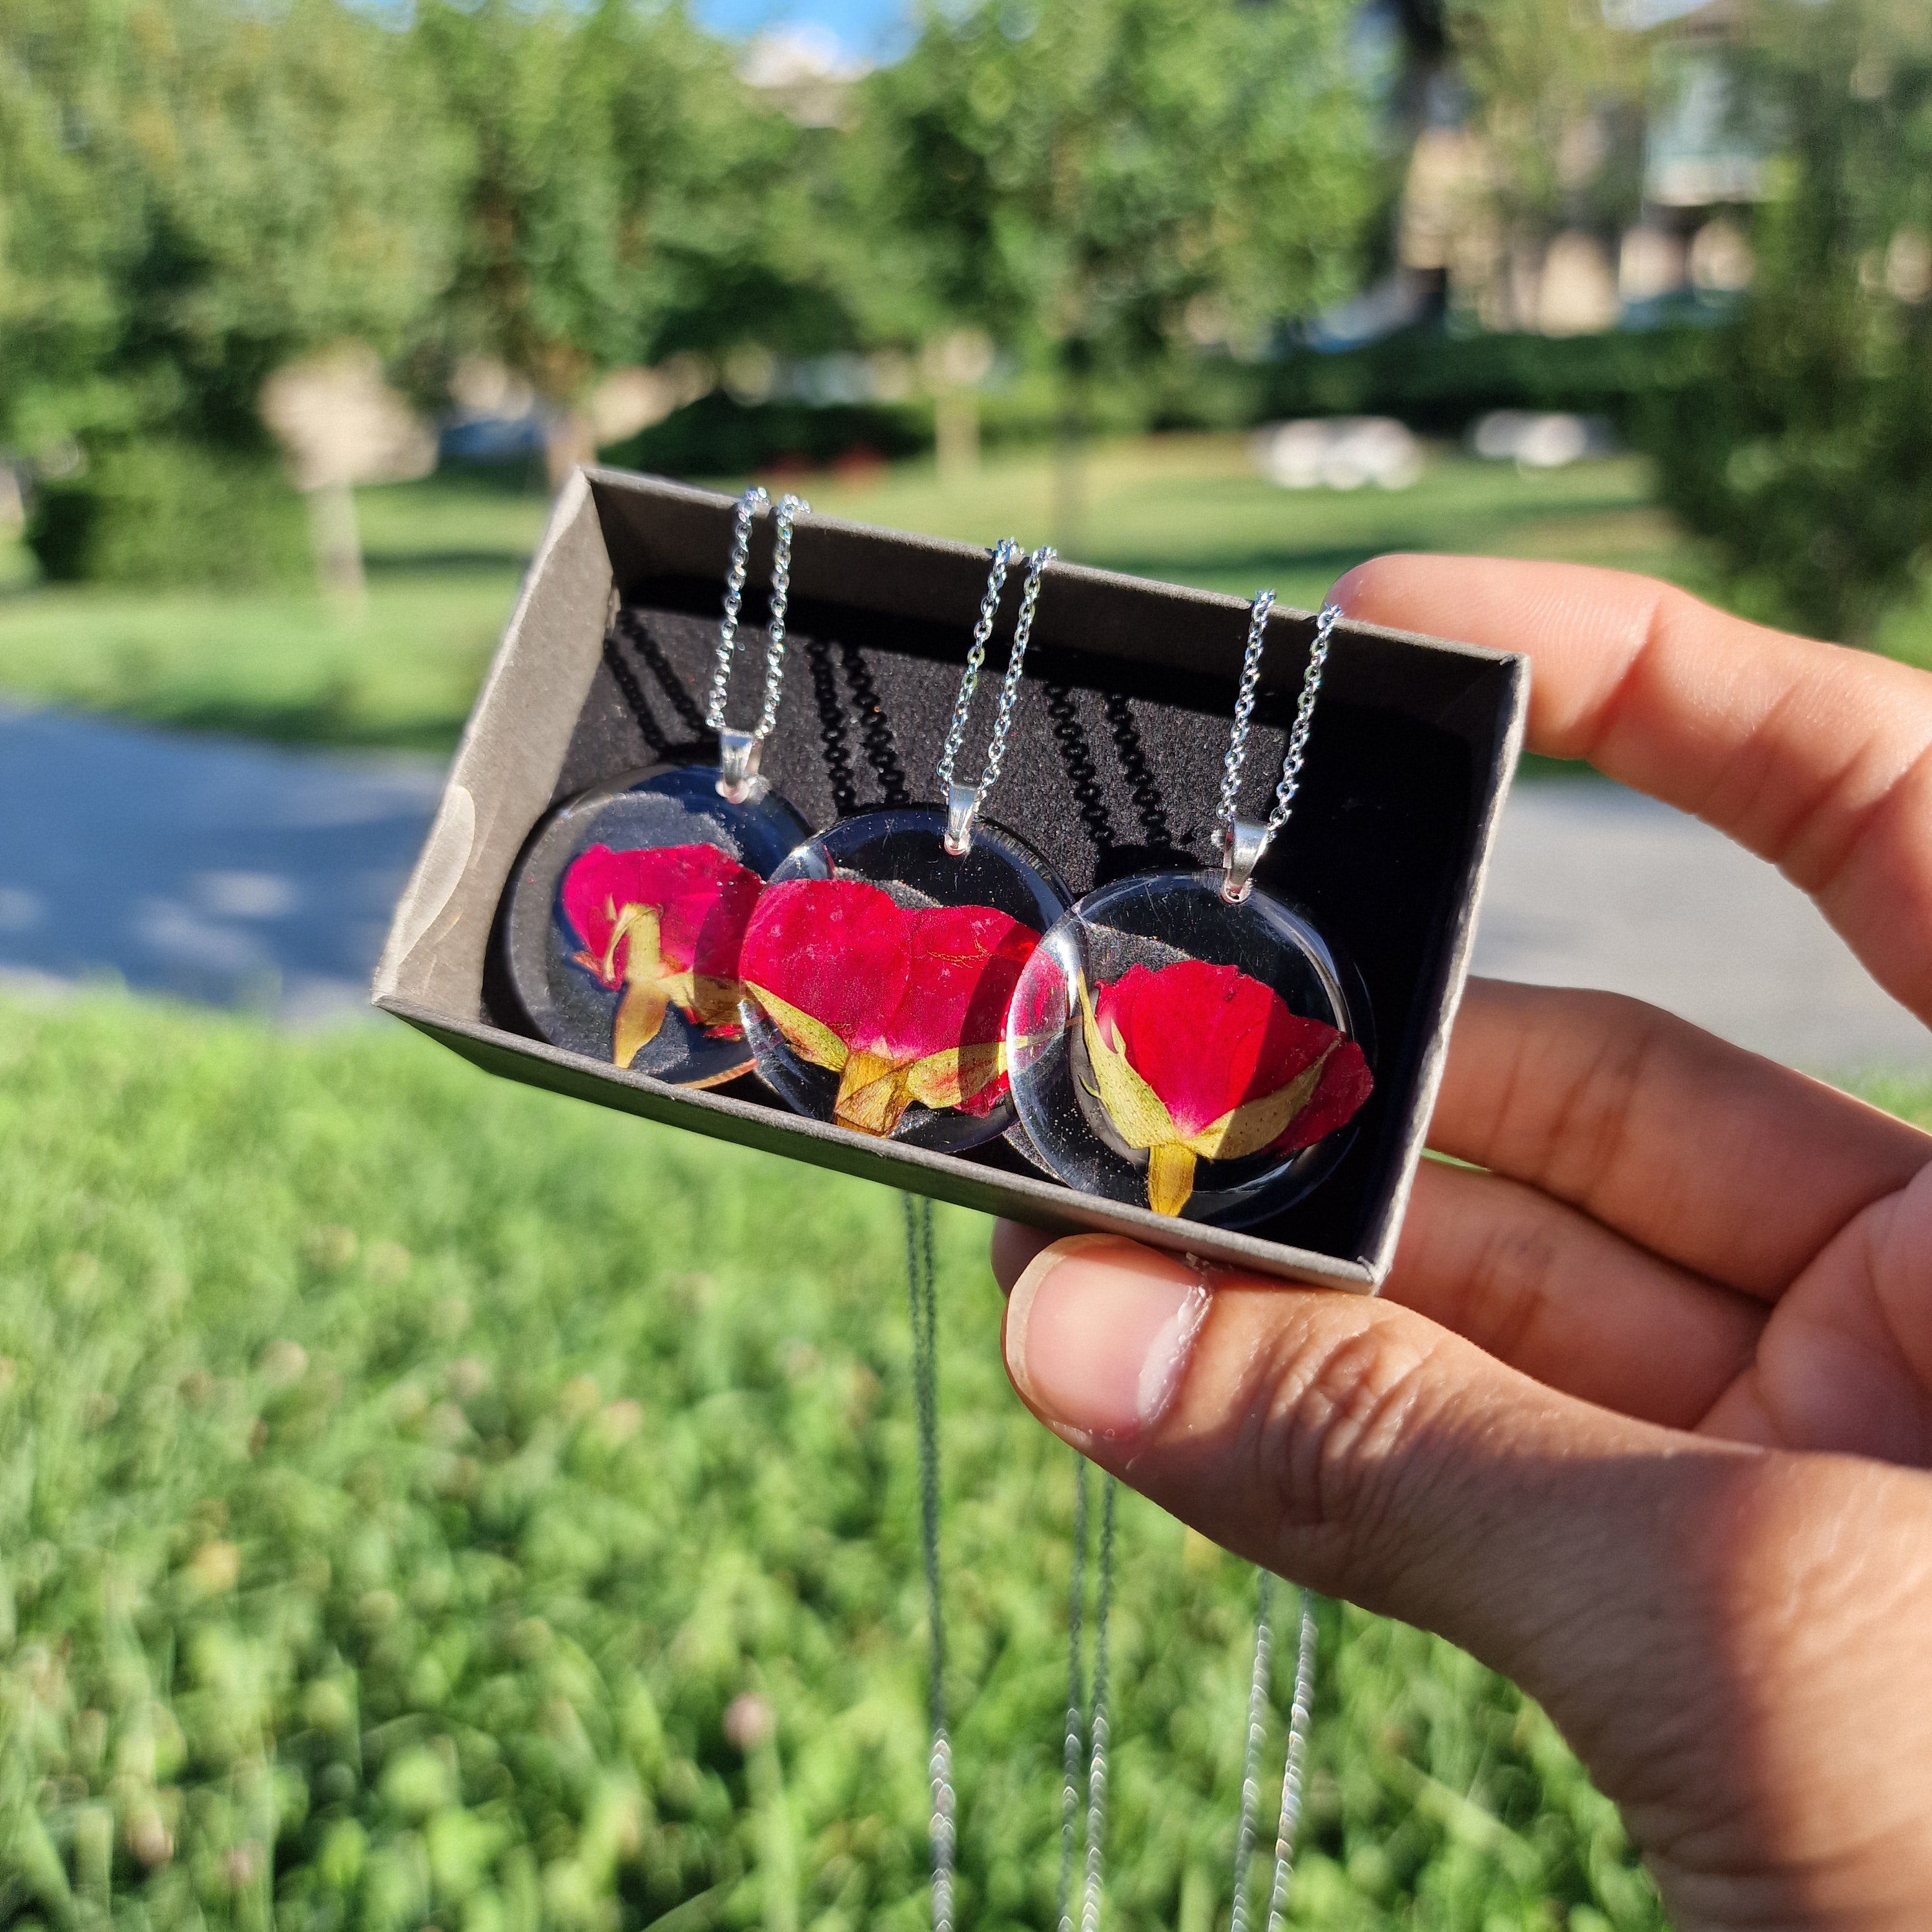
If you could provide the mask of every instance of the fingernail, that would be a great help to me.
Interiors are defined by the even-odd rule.
[[[1365,567],[1359,565],[1352,568],[1336,580],[1328,591],[1326,602],[1337,607],[1346,614],[1351,611]]]
[[[1174,1401],[1212,1298],[1201,1275],[1182,1262],[1107,1235],[1060,1240],[1036,1257],[1014,1286],[1008,1304],[1004,1344],[1010,1372],[1029,1403],[1066,1432],[1088,1438],[1134,1438],[1156,1427]]]

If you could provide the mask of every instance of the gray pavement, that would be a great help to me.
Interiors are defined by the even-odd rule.
[[[0,709],[0,975],[29,982],[116,976],[131,987],[208,1002],[259,1008],[299,1025],[364,1009],[373,962],[440,789],[441,767],[416,758],[325,754],[172,734],[45,711]]]
[[[1510,800],[1482,909],[1474,969],[1496,976],[1619,991],[1658,1004],[1736,1042],[1818,1072],[1932,1069],[1932,1034],[1874,984],[1809,900],[1774,869],[1700,821],[1605,781],[1562,777],[1520,782]]]
[[[112,976],[136,988],[268,1011],[295,1024],[360,1011],[392,904],[424,834],[441,784],[441,766],[422,758],[316,753],[178,736],[56,712],[0,707],[0,980],[58,983]],[[1706,826],[1608,783],[1547,778],[1518,785],[1510,806],[1483,909],[1476,970],[1506,977],[1609,988],[1654,1001],[1742,1044],[1821,1072],[1932,1066],[1932,1035],[1876,989],[1802,894]]]

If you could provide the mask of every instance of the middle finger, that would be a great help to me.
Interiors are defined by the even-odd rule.
[[[1663,1011],[1615,994],[1472,979],[1460,1011],[1428,1140],[1438,1150],[1544,1190],[1682,1267],[1762,1299],[1774,1300],[1804,1263],[1856,1214],[1932,1162],[1932,1138],[1859,1100],[1718,1039]]]

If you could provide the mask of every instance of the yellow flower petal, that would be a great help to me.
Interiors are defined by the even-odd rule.
[[[1277,1139],[1314,1097],[1328,1058],[1337,1042],[1334,1043],[1286,1086],[1272,1094],[1235,1107],[1185,1143],[1195,1154],[1209,1160],[1236,1160],[1262,1150]]]
[[[933,1110],[959,1107],[974,1098],[1000,1076],[1004,1064],[1004,1044],[994,1042],[943,1051],[916,1062],[905,1070],[906,1084],[911,1098]]]
[[[842,1074],[833,1116],[837,1124],[878,1137],[890,1136],[910,1100],[904,1070],[878,1055],[856,1052],[849,1056]]]
[[[772,1020],[794,1052],[807,1063],[841,1072],[847,1065],[849,1050],[838,1036],[820,1022],[753,983],[746,981],[745,988]]]
[[[1083,974],[1076,982],[1082,1011],[1082,1034],[1102,1105],[1116,1131],[1129,1148],[1151,1149],[1179,1142],[1180,1136],[1168,1110],[1153,1090],[1132,1068],[1118,1046],[1103,1040]]]
[[[1179,1216],[1192,1192],[1196,1156],[1189,1148],[1175,1142],[1155,1147],[1150,1151],[1148,1180],[1148,1205],[1156,1214],[1170,1216]]]

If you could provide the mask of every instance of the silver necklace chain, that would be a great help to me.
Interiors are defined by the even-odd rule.
[[[752,737],[761,742],[775,728],[782,686],[794,525],[796,516],[809,513],[809,506],[795,494],[782,496],[774,513],[774,559],[770,589],[764,706]],[[754,484],[744,492],[736,506],[733,542],[706,725],[712,732],[722,732],[741,608],[748,575],[752,532],[757,512],[770,504],[768,493]]]
[[[1109,1716],[1108,1642],[1118,1486],[1117,1479],[1110,1473],[1102,1477],[1101,1523],[1094,1624],[1094,1654],[1090,1732],[1085,1868],[1082,1932],[1098,1932],[1102,1901],[1104,1838],[1108,1787]]]
[[[999,697],[984,771],[976,786],[968,788],[956,782],[955,771],[1010,568],[1022,552],[1016,540],[1004,537],[994,547],[991,568],[949,728],[936,772],[946,792],[949,811],[947,849],[958,856],[970,848],[973,827],[985,798],[997,782],[1002,768],[1045,570],[1058,554],[1050,545],[1036,549],[1028,559],[1021,607]]]
[[[1283,1932],[1288,1895],[1305,1782],[1318,1634],[1312,1594],[1304,1588],[1301,1592],[1296,1677],[1285,1762],[1267,1932]]]
[[[1316,1636],[1312,1594],[1301,1590],[1295,1688],[1290,1716],[1265,1932],[1282,1932],[1306,1772]],[[1236,1841],[1230,1932],[1249,1932],[1248,1876],[1257,1830],[1259,1807],[1259,1765],[1269,1702],[1272,1655],[1271,1575],[1264,1569],[1258,1572],[1256,1638],[1250,1695],[1240,1814]]]
[[[1088,1464],[1086,1458],[1076,1450],[1073,1535],[1068,1602],[1068,1684],[1064,1744],[1060,1857],[1055,1921],[1060,1932],[1073,1932],[1072,1906],[1073,1872],[1080,1812],[1080,1778],[1084,1726],[1084,1701],[1082,1662],[1082,1628],[1084,1614],[1085,1559],[1088,1535]]]
[[[934,1932],[952,1932],[954,1919],[954,1875],[956,1845],[956,1807],[950,1738],[946,1723],[944,1676],[946,1649],[939,1550],[940,1494],[937,1399],[935,1258],[932,1202],[903,1196],[907,1232],[908,1294],[915,1416],[919,1445],[922,1552],[928,1604],[929,1640],[928,1712],[931,1744],[928,1762],[932,1910]]]
[[[1334,628],[1342,614],[1334,604],[1325,605],[1318,614],[1272,808],[1266,820],[1258,825],[1242,820],[1238,816],[1240,787],[1251,736],[1269,617],[1276,602],[1273,590],[1262,590],[1252,602],[1247,640],[1218,802],[1216,836],[1228,869],[1231,897],[1246,897],[1247,876],[1289,818],[1297,796]]]
[[[1111,1474],[1103,1476],[1094,1630],[1094,1654],[1090,1714],[1083,1684],[1081,1642],[1088,1528],[1088,1474],[1086,1459],[1076,1451],[1074,1532],[1068,1610],[1068,1676],[1060,1812],[1061,1848],[1056,1919],[1058,1932],[1098,1932],[1104,1894],[1104,1855],[1109,1763],[1109,1635],[1118,1483]],[[1086,1761],[1084,1864],[1078,1921],[1072,1913],[1076,1850],[1082,1811],[1080,1777],[1083,1754]]]

